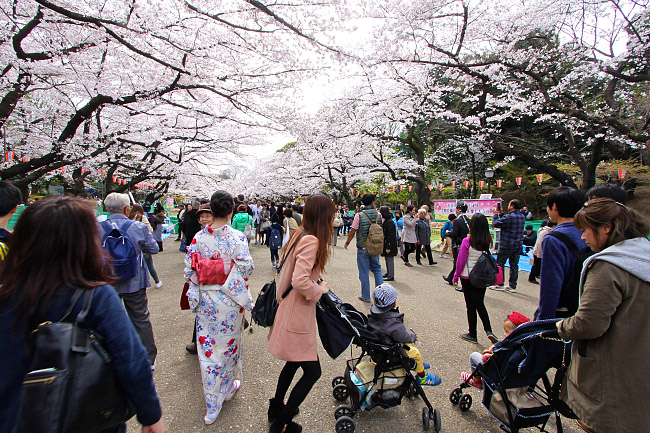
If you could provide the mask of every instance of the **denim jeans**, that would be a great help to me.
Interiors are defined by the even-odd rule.
[[[369,272],[374,273],[375,287],[383,283],[383,276],[379,256],[370,256],[364,248],[357,248],[357,262],[359,273],[359,279],[361,283],[362,291],[361,297],[365,300],[370,300],[370,289]]]
[[[516,289],[517,285],[518,275],[518,266],[521,253],[521,248],[511,249],[503,249],[499,249],[496,261],[498,266],[502,266],[502,269],[508,260],[510,268],[509,275],[509,287]],[[505,278],[505,269],[504,271],[504,280]]]

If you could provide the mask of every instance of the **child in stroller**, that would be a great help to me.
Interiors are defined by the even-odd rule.
[[[461,380],[482,391],[483,385],[480,375],[472,375],[479,364],[484,363],[493,355],[494,345],[493,345],[481,353],[473,352],[470,356],[470,364],[471,372],[461,372]],[[507,338],[517,327],[523,323],[530,322],[530,319],[524,315],[518,312],[513,312],[512,314],[508,315],[503,325],[504,331],[504,338]]]
[[[559,390],[570,358],[570,343],[560,339],[555,328],[555,322],[560,319],[550,319],[521,324],[505,338],[494,345],[493,354],[485,361],[476,365],[476,369],[456,388],[450,394],[450,401],[464,412],[470,409],[472,402],[471,394],[464,394],[462,390],[472,386],[470,382],[477,376],[481,378],[484,390],[482,404],[495,419],[500,422],[502,429],[508,432],[515,433],[523,428],[536,427],[543,433],[550,416],[555,414],[558,433],[563,431],[560,414],[572,418],[576,417],[559,398]],[[547,371],[552,368],[557,369],[552,386],[547,375]]]
[[[417,341],[417,335],[412,329],[407,330],[404,324],[404,314],[399,312],[397,308],[397,293],[394,287],[387,283],[383,283],[375,288],[373,292],[373,304],[368,315],[368,329],[377,335],[380,341],[385,344],[390,345],[397,343],[403,343],[407,356],[416,361],[416,366],[415,371],[419,385],[428,385],[435,386],[441,384],[441,377],[429,372],[429,364],[423,363],[422,357],[418,349],[411,345]]]
[[[383,319],[376,317],[393,310],[397,297],[395,289],[385,282],[373,291],[374,305],[368,318],[356,311],[352,314],[343,312],[346,325],[354,329],[353,343],[362,349],[360,357],[348,359],[344,376],[335,377],[332,382],[334,397],[339,401],[344,401],[350,396],[350,405],[339,406],[335,411],[337,433],[351,433],[355,431],[355,425],[352,419],[357,411],[362,410],[368,411],[375,407],[390,408],[400,404],[403,396],[411,398],[421,396],[425,405],[422,412],[423,429],[428,430],[432,422],[437,433],[440,429],[440,417],[438,409],[432,407],[425,394],[422,385],[438,385],[441,381],[440,377],[427,372],[418,351],[417,355],[402,342],[393,340],[390,336],[401,335],[410,335],[409,342],[413,342],[417,339],[413,331],[407,332],[402,321],[403,315],[399,314],[399,324],[392,318],[390,328],[392,332],[384,332],[386,328],[380,324]],[[422,370],[425,374],[414,378],[412,370]],[[370,325],[374,320],[375,326]],[[366,354],[370,359],[366,360]]]

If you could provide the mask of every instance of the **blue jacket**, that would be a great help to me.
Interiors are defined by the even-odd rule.
[[[133,221],[133,224],[128,229],[127,233],[137,252],[140,258],[140,265],[138,269],[138,273],[131,279],[127,281],[113,284],[118,294],[133,293],[151,286],[147,266],[140,253],[156,254],[159,250],[158,246],[148,228],[144,223]],[[108,221],[115,224],[119,229],[129,219],[123,214],[112,214],[108,219]],[[100,236],[104,236],[104,230],[100,225],[99,230]]]
[[[444,240],[446,236],[446,231],[451,231],[452,227],[452,221],[446,221],[441,230],[441,239],[443,239]]]
[[[104,347],[112,358],[116,377],[137,409],[137,417],[141,424],[148,425],[156,423],[161,418],[161,410],[154,384],[150,366],[145,349],[125,311],[120,299],[111,286],[101,286],[96,288],[87,318],[88,326],[105,338]],[[59,321],[64,314],[74,291],[62,285],[55,293],[48,312],[41,317],[35,318],[37,323],[27,324],[25,318],[21,318],[15,327],[14,307],[12,300],[5,301],[0,308],[0,327],[3,331],[0,335],[0,365],[3,369],[0,377],[0,433],[10,433],[17,421],[22,390],[22,382],[29,368],[29,360],[26,354],[25,331],[26,326],[33,327],[44,321]],[[78,300],[71,317],[76,316],[81,309],[83,297]]]
[[[540,276],[540,296],[538,313],[537,320],[555,318],[564,279],[572,273],[576,263],[575,257],[562,241],[552,236],[546,235],[542,241],[542,260]],[[573,222],[561,223],[553,230],[569,236],[579,250],[587,248],[586,244],[581,238],[582,232],[574,226]]]

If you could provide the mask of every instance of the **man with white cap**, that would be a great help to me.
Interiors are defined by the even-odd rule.
[[[420,353],[418,349],[411,345],[417,341],[417,334],[412,330],[407,330],[404,324],[404,314],[399,312],[397,305],[397,293],[394,287],[387,283],[383,283],[374,289],[373,294],[373,304],[368,315],[368,329],[377,335],[383,344],[394,344],[395,342],[404,343],[404,348],[407,355],[416,361],[416,366],[415,371],[417,375],[416,380],[422,385],[429,385],[433,386],[441,384],[441,377],[428,372],[429,364],[424,364]]]

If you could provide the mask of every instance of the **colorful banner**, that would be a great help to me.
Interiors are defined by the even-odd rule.
[[[464,200],[468,207],[467,215],[472,215],[476,213],[480,213],[488,217],[492,217],[496,213],[497,205],[501,203],[501,199],[482,200]]]
[[[456,200],[444,200],[442,201],[434,201],[433,210],[435,220],[447,220],[449,214],[455,213],[456,205]]]

